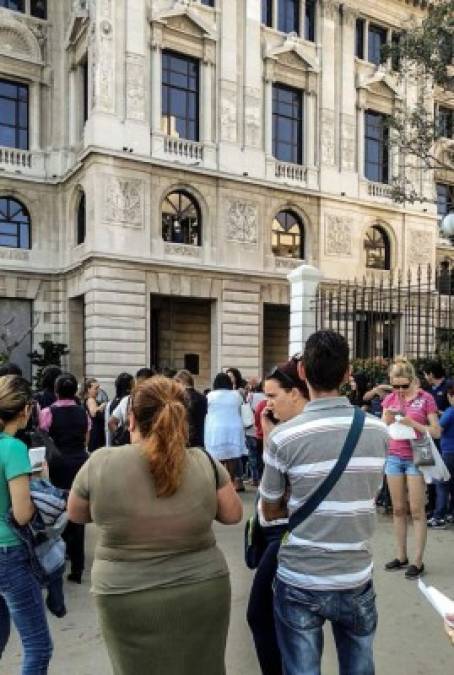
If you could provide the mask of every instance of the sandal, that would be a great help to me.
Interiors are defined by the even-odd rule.
[[[397,558],[396,558],[391,561],[385,564],[385,570],[390,571],[394,571],[402,569],[407,567],[409,562],[407,558],[405,561],[402,561]]]

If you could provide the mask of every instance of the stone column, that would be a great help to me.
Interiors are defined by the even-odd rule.
[[[267,158],[272,157],[272,111],[273,83],[271,79],[265,79],[265,100],[264,111],[265,115],[264,126],[264,137],[265,153]]]
[[[360,100],[357,105],[356,112],[357,110],[357,170],[360,179],[365,177],[364,176],[365,148],[365,107],[362,101]]]
[[[155,43],[152,45],[151,60],[151,74],[152,78],[151,89],[151,121],[152,133],[161,133],[162,98],[162,85],[161,81],[162,69],[162,51],[160,45]]]
[[[306,145],[305,158],[305,163],[307,167],[314,167],[316,162],[315,155],[316,114],[316,95],[315,91],[309,90],[305,92],[305,106],[306,128],[305,141]]]
[[[302,351],[308,338],[316,329],[316,312],[315,303],[316,295],[319,283],[322,277],[321,272],[315,267],[308,265],[302,265],[286,275],[290,285],[290,322],[289,355],[291,356],[296,353]]]
[[[40,82],[32,82],[30,89],[30,99],[29,103],[30,109],[30,128],[29,149],[32,151],[37,151],[41,149],[40,146],[41,128],[40,130],[41,122],[40,109],[41,105],[40,96]]]
[[[305,38],[305,24],[306,4],[306,0],[300,0],[299,7],[299,13],[300,11],[299,20],[299,34],[301,38]]]
[[[209,60],[202,63],[202,81],[201,104],[201,130],[200,141],[211,143],[212,141],[212,113],[213,109],[212,92],[212,72],[213,74],[212,64]]]

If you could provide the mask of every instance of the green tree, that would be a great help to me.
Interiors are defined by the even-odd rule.
[[[34,379],[35,385],[37,389],[41,389],[42,375],[43,371],[46,366],[53,365],[61,367],[62,363],[62,357],[68,355],[69,351],[66,344],[62,343],[56,343],[50,340],[45,340],[39,343],[42,353],[35,350],[29,355],[32,365],[36,366],[37,370]]]
[[[451,95],[454,104],[454,0],[441,0],[429,7],[426,17],[420,24],[411,26],[401,34],[399,39],[384,48],[384,58],[390,58],[394,64],[398,64],[398,76],[403,84],[404,80],[416,86],[418,94],[414,103],[404,102],[399,111],[389,119],[390,131],[390,144],[398,151],[400,162],[400,176],[393,176],[393,196],[396,201],[424,202],[427,198],[418,186],[421,173],[430,172],[433,177],[434,170],[454,172],[454,142],[446,141],[440,119],[434,112],[433,103],[440,91]]]

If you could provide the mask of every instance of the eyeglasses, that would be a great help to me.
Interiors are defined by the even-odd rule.
[[[394,390],[407,390],[409,389],[411,385],[410,383],[405,383],[407,384],[393,384],[392,386]]]

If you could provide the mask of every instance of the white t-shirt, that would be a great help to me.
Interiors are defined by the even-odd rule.
[[[125,426],[127,419],[128,405],[129,395],[122,398],[120,402],[113,411],[110,410],[111,404],[111,400],[107,405],[107,409],[109,412],[109,414],[105,416],[106,426],[105,424],[106,438],[106,447],[111,447],[111,433],[108,427],[108,423],[110,416],[114,416],[118,421],[120,426]]]

